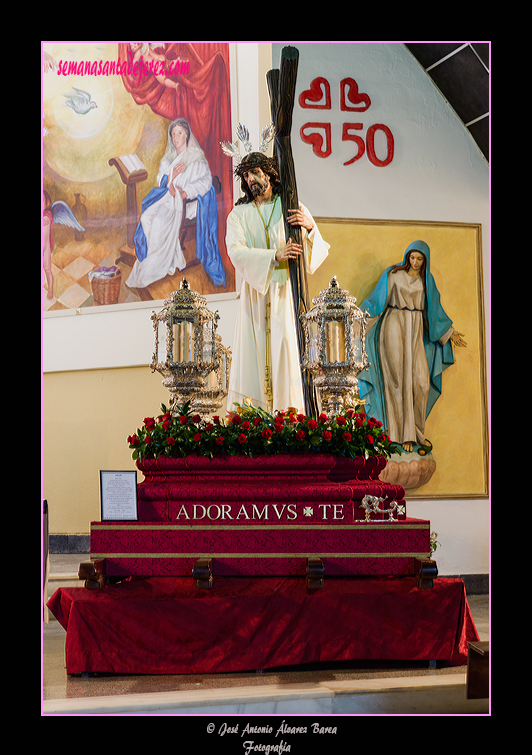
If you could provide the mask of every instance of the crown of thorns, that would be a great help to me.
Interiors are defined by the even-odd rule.
[[[234,170],[234,174],[240,178],[243,178],[244,173],[253,168],[258,166],[263,167],[278,174],[277,161],[273,158],[269,158],[264,154],[268,148],[269,142],[273,139],[275,132],[273,124],[270,124],[262,129],[261,140],[257,151],[253,151],[252,145],[249,139],[249,132],[247,128],[239,123],[237,129],[237,136],[244,147],[245,153],[242,158],[238,144],[231,142],[220,142],[221,147],[224,154],[239,161]]]

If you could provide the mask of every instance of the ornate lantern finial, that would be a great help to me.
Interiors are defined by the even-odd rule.
[[[307,313],[300,314],[305,338],[304,367],[314,375],[314,384],[321,394],[322,402],[326,403],[329,412],[337,414],[341,411],[346,401],[357,403],[358,384],[357,375],[369,365],[365,349],[365,340],[367,313],[363,313],[356,305],[356,298],[340,288],[334,275],[327,289],[323,290],[312,300],[313,306]]]

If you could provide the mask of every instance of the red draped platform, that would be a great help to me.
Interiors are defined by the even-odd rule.
[[[466,663],[468,642],[478,639],[461,580],[436,580],[436,565],[430,558],[430,521],[407,518],[403,488],[378,480],[386,461],[383,457],[347,459],[316,453],[267,457],[161,458],[136,462],[146,479],[138,485],[139,522],[92,522],[91,527],[91,561],[80,564],[80,578],[86,577],[85,587],[58,589],[47,605],[66,631],[67,673],[93,672],[185,674],[242,671],[315,662],[358,660],[442,661],[456,665]],[[362,501],[367,494],[382,499],[382,509],[394,508],[395,514],[373,513],[368,519]]]
[[[407,518],[403,487],[381,482],[378,476],[387,461],[383,457],[347,459],[321,454],[288,454],[250,458],[241,456],[209,458],[194,455],[173,459],[163,457],[136,462],[146,479],[138,485],[139,522],[91,522],[91,558],[105,563],[105,573],[108,577],[141,576],[183,576],[191,573],[195,561],[211,558],[214,576],[281,576],[304,575],[308,558],[321,558],[327,576],[351,576],[414,575],[416,560],[430,558],[430,521]],[[366,495],[380,497],[387,508],[393,500],[403,508],[392,522],[386,514],[372,514],[372,521],[366,521],[361,502]]]
[[[304,580],[292,577],[248,578],[220,578],[214,590],[197,590],[190,578],[154,577],[105,586],[95,591],[78,588],[59,588],[47,603],[48,607],[66,631],[66,673],[99,672],[158,674],[197,674],[244,671],[307,663],[356,660],[425,661],[435,660],[458,666],[466,663],[468,643],[478,639],[467,601],[463,582],[458,579],[437,579],[432,590],[418,589],[415,578],[326,578],[324,588],[309,594]]]

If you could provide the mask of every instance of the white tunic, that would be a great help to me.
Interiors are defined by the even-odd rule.
[[[226,242],[229,256],[237,272],[242,278],[240,301],[235,330],[227,410],[233,410],[233,402],[241,403],[246,398],[251,398],[253,405],[267,409],[267,397],[264,387],[266,359],[266,292],[270,293],[271,362],[274,411],[294,407],[303,413],[304,404],[298,348],[288,262],[275,262],[275,252],[286,244],[281,202],[279,197],[275,203],[237,205],[228,216]],[[315,225],[310,233],[302,229],[304,255],[307,273],[312,274],[327,257],[329,247]],[[265,231],[259,212],[267,226],[269,221],[270,248],[267,247]],[[312,220],[309,210],[300,205],[304,213]]]
[[[167,275],[173,275],[176,269],[181,270],[185,268],[186,262],[180,245],[179,236],[183,215],[184,202],[178,190],[179,187],[186,193],[188,199],[193,199],[206,193],[212,185],[212,178],[207,162],[203,160],[191,162],[174,180],[173,184],[176,189],[174,197],[168,192],[159,200],[146,209],[142,214],[140,220],[146,237],[148,253],[143,261],[137,260],[126,282],[129,287],[143,288]],[[183,152],[168,166],[161,164],[157,182],[159,186],[164,173],[170,176],[174,166],[182,160]],[[187,205],[187,217],[189,217],[189,209],[192,205]],[[195,215],[196,202],[193,206]]]

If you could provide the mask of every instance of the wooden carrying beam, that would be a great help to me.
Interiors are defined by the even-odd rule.
[[[208,589],[212,588],[213,584],[212,563],[212,559],[199,559],[194,564],[192,570],[192,574],[195,584],[198,589]]]
[[[105,559],[96,559],[94,560],[87,560],[80,563],[78,574],[79,580],[85,580],[85,588],[92,590],[97,590],[104,586],[106,582],[105,569]]]

